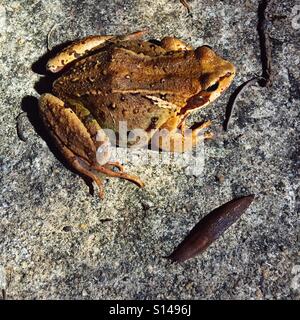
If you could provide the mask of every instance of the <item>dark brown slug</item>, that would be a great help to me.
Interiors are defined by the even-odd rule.
[[[215,209],[198,222],[183,241],[179,245],[167,258],[175,262],[182,262],[195,256],[202,252],[226,231],[246,210],[250,205],[254,199],[255,195],[250,195],[232,200]]]

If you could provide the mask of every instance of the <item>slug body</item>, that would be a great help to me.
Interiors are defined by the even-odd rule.
[[[221,206],[215,209],[198,222],[183,241],[173,252],[168,258],[175,262],[182,262],[195,256],[202,252],[206,249],[228,229],[231,225],[237,221],[250,205],[254,199],[254,195],[247,196],[232,200]]]

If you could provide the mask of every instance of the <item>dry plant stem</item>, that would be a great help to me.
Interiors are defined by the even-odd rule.
[[[271,87],[273,79],[272,68],[272,46],[268,30],[269,21],[268,18],[268,10],[271,6],[274,0],[262,0],[259,5],[258,10],[258,21],[257,30],[259,35],[261,52],[262,73],[262,77],[256,77],[247,81],[238,87],[235,91],[230,98],[227,108],[225,120],[224,125],[224,130],[227,131],[234,111],[236,106],[236,102],[241,93],[242,93],[256,82],[257,82],[263,87]]]
[[[50,51],[52,50],[52,46],[50,46],[50,44],[51,36],[54,30],[57,26],[56,22],[51,28],[49,32],[48,31],[47,40],[47,50]]]
[[[246,89],[250,87],[256,83],[262,80],[266,80],[264,78],[260,77],[255,77],[245,82],[237,88],[231,96],[228,103],[227,108],[226,117],[224,124],[224,130],[227,131],[231,122],[234,111],[236,109],[236,105],[239,97]]]
[[[268,87],[272,85],[272,46],[269,34],[269,26],[270,22],[268,18],[268,12],[274,0],[262,0],[259,5],[258,12],[258,24],[257,28],[259,36],[260,42],[261,51],[262,71],[262,77],[264,80],[259,84],[264,87]]]
[[[189,14],[191,11],[190,6],[189,5],[187,1],[188,0],[180,0],[180,2],[181,2],[183,6],[185,6]]]

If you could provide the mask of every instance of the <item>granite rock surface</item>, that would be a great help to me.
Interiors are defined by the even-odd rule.
[[[0,289],[5,289],[7,298],[14,299],[236,299],[300,299],[299,196],[299,97],[299,64],[300,4],[292,0],[274,1],[269,11],[269,28],[272,46],[274,82],[270,89],[254,85],[239,97],[230,130],[226,133],[222,129],[226,107],[230,96],[239,85],[262,72],[259,39],[257,31],[258,13],[258,0],[190,1],[191,15],[178,0],[119,0],[115,1],[75,0],[0,0],[0,255]],[[159,39],[167,35],[174,35],[196,46],[207,44],[236,65],[238,71],[232,87],[212,105],[192,115],[191,122],[212,119],[215,138],[204,143],[204,162],[199,173],[189,170],[188,165],[174,160],[165,163],[150,161],[145,163],[141,152],[126,160],[121,150],[120,157],[128,171],[140,175],[146,183],[145,189],[139,189],[125,181],[111,179],[105,181],[106,195],[104,201],[91,194],[89,186],[79,175],[68,169],[48,142],[37,115],[37,100],[40,94],[51,89],[43,71],[47,56],[47,36],[51,28],[50,47],[90,34],[114,34],[134,31],[146,26],[150,28],[149,38]],[[216,207],[236,197],[256,193],[256,199],[245,215],[202,255],[181,264],[172,264],[163,257],[170,253],[199,219]],[[16,128],[16,118],[22,111],[19,122],[25,141],[20,140]]]

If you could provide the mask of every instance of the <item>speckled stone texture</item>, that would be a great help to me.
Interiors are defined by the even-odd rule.
[[[274,85],[269,89],[253,86],[240,96],[231,128],[227,133],[222,130],[226,105],[230,96],[236,87],[261,72],[260,50],[257,29],[257,14],[258,2],[254,0],[228,0],[190,1],[192,12],[189,16],[179,0],[119,0],[115,1],[33,0],[14,1],[0,0],[0,164],[1,168],[0,201],[0,288],[5,289],[9,299],[118,299],[300,299],[299,206],[299,43],[300,23],[295,0],[274,1],[270,11],[270,29],[273,53]],[[86,35],[98,33],[122,33],[136,30],[146,26],[151,27],[150,38],[160,38],[166,35],[175,35],[196,46],[208,44],[236,65],[238,72],[232,87],[211,106],[193,115],[191,120],[212,119],[215,139],[205,143],[205,166],[201,176],[187,175],[182,167],[172,163],[161,165],[143,164],[138,158],[125,164],[128,171],[140,175],[146,183],[145,189],[139,189],[126,181],[106,180],[106,196],[104,200],[90,194],[88,185],[80,176],[66,168],[51,145],[47,146],[45,133],[38,123],[37,112],[37,97],[50,86],[43,76],[47,49],[47,34],[56,23],[50,38],[50,47]],[[162,257],[170,253],[197,221],[214,208],[232,199],[253,192],[257,198],[245,215],[201,256],[181,264],[172,264]],[[25,110],[21,123],[27,141],[23,142],[17,137],[16,116]]]

